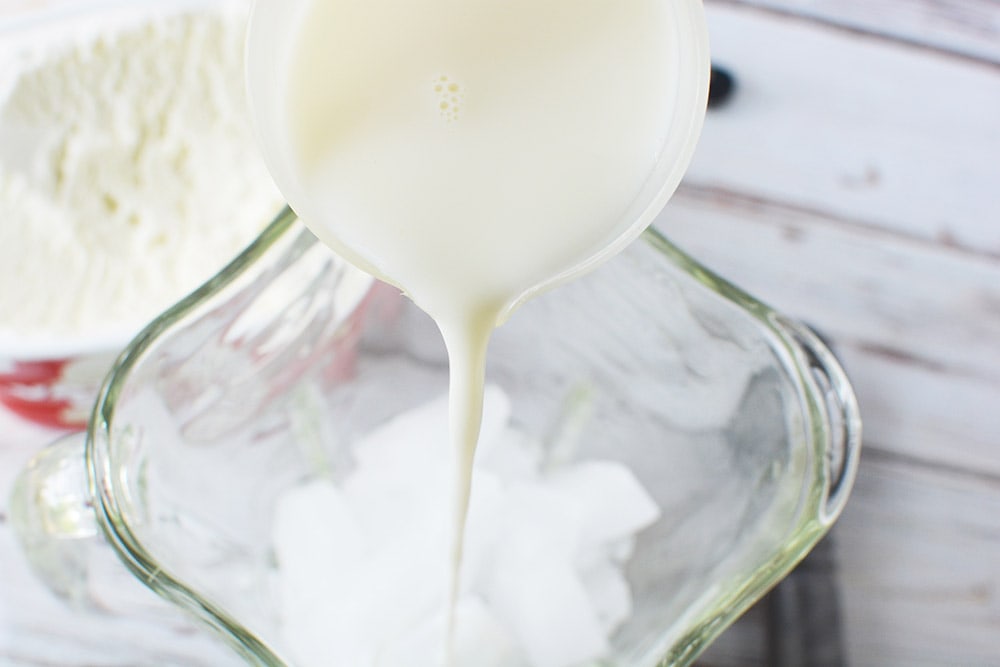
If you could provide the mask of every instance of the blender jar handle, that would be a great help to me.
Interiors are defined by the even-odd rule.
[[[782,316],[781,323],[791,335],[804,358],[805,365],[823,403],[820,408],[825,411],[827,430],[827,481],[826,496],[820,519],[828,524],[832,524],[844,507],[856,477],[862,442],[862,423],[858,403],[853,389],[838,359],[827,342],[814,328]]]
[[[150,616],[177,616],[175,611],[139,583],[123,565],[105,539],[95,516],[93,500],[88,487],[84,451],[87,433],[80,431],[63,436],[46,447],[32,458],[15,480],[10,497],[10,519],[15,534],[30,566],[48,588],[75,608],[92,612]]]

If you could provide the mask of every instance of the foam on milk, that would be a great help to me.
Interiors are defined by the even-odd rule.
[[[689,160],[704,112],[709,67],[700,0],[465,0],[335,0],[257,1],[248,51],[250,95],[274,178],[294,209],[318,237],[354,263],[399,288],[436,321],[447,346],[450,364],[450,414],[454,467],[453,582],[457,582],[482,405],[487,346],[492,332],[525,298],[582,272],[617,252],[641,232],[670,196]]]

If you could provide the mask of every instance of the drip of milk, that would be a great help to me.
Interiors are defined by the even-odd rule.
[[[451,434],[454,457],[453,601],[457,585],[474,456],[480,426],[487,346],[492,332],[526,298],[595,266],[621,249],[648,225],[674,189],[691,156],[704,113],[709,65],[700,0],[453,0],[296,0],[257,0],[248,43],[248,86],[264,152],[276,182],[292,207],[319,238],[355,264],[401,289],[437,322],[449,354]]]

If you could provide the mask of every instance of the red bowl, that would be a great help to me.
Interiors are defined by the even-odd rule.
[[[34,423],[57,429],[79,429],[85,426],[101,383],[117,355],[117,351],[109,351],[101,353],[84,353],[48,359],[20,360],[0,362],[0,403],[16,415]]]

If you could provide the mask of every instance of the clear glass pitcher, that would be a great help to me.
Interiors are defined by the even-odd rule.
[[[716,636],[796,565],[839,516],[853,482],[860,445],[860,422],[852,389],[835,359],[813,333],[704,269],[652,229],[620,256],[584,278],[527,303],[497,332],[489,350],[487,431],[505,434],[483,454],[483,488],[540,490],[516,511],[477,515],[475,496],[469,535],[505,520],[505,532],[474,550],[462,589],[474,603],[470,653],[457,646],[451,662],[457,665],[598,665],[630,667],[690,664]],[[250,665],[311,667],[319,654],[331,665],[424,665],[407,647],[444,637],[440,590],[431,590],[447,565],[440,532],[411,530],[417,542],[392,541],[413,526],[417,492],[441,483],[431,462],[440,415],[433,407],[447,389],[446,353],[433,323],[400,294],[345,267],[286,210],[243,254],[207,284],[150,324],[127,348],[105,382],[83,444],[62,447],[55,458],[84,464],[89,484],[48,506],[38,489],[51,483],[52,464],[32,467],[21,477],[15,522],[37,569],[53,574],[51,543],[75,544],[98,529],[139,581],[215,630]],[[544,501],[560,483],[593,518],[584,532],[623,529],[588,552],[578,545],[559,571],[550,552],[529,550],[565,525]],[[397,555],[385,559],[346,534],[332,499],[350,497],[361,534],[381,531]],[[295,611],[289,588],[316,598],[305,612]],[[341,592],[349,609],[309,617],[308,609],[328,611]],[[367,472],[382,476],[351,497]],[[476,640],[475,628],[485,628],[493,643]],[[464,633],[460,601],[456,640]],[[519,543],[521,559],[503,556]],[[308,553],[289,553],[294,540]],[[83,568],[69,578],[96,575]],[[299,523],[278,525],[292,513]]]

